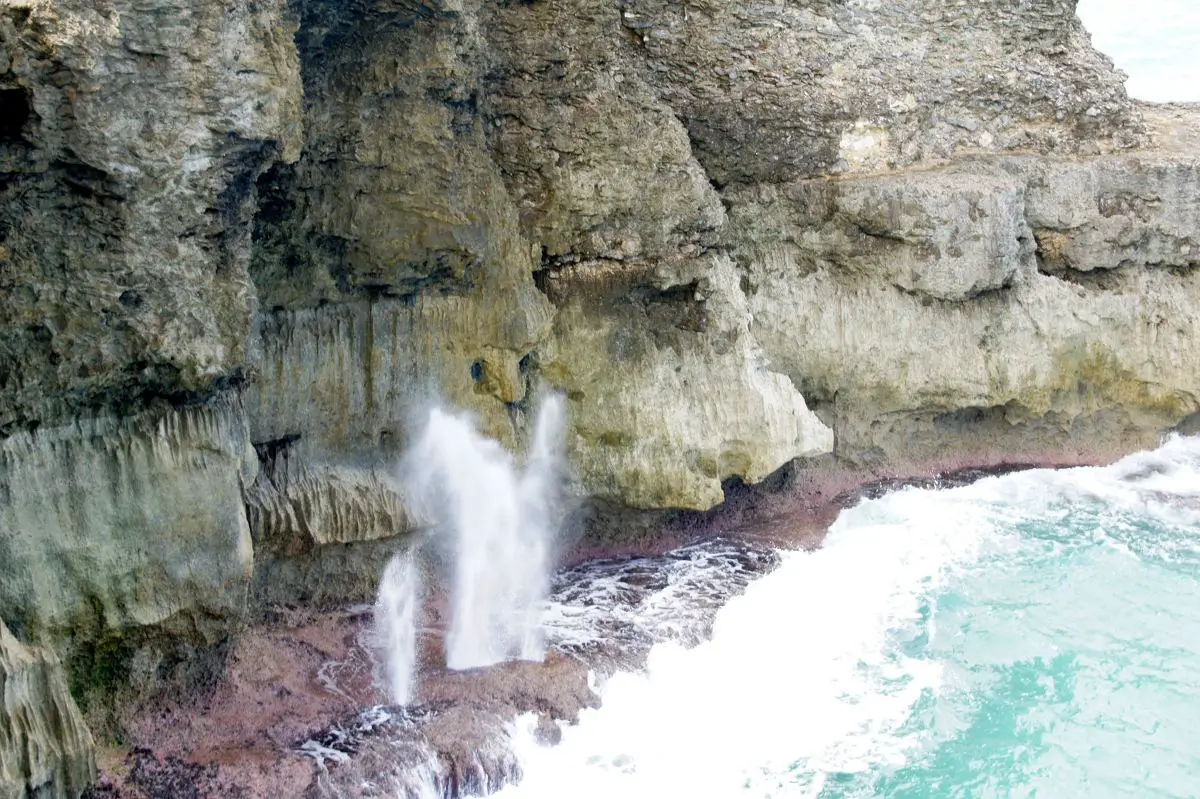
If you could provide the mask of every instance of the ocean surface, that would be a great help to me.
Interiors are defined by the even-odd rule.
[[[1079,0],[1078,13],[1090,33],[1095,47],[1110,57],[1129,77],[1126,85],[1131,97],[1158,102],[1200,102],[1200,2],[1193,0]]]
[[[658,643],[644,671],[618,673],[599,686],[604,706],[586,712],[554,748],[536,744],[530,727],[518,728],[515,742],[526,776],[502,797],[638,799],[673,797],[889,797],[1039,798],[1200,797],[1200,439],[1178,438],[1109,467],[1026,471],[946,490],[904,489],[843,511],[820,551],[782,553],[779,565],[717,611],[710,638],[698,644]]]

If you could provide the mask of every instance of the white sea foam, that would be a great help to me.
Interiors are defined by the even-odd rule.
[[[711,640],[689,649],[674,642],[653,647],[645,671],[618,673],[601,686],[602,708],[583,712],[579,726],[567,727],[557,748],[536,745],[530,719],[517,731],[516,739],[526,778],[503,793],[507,797],[801,797],[814,797],[838,785],[901,768],[928,753],[945,731],[934,717],[943,693],[962,692],[961,675],[930,655],[925,642],[937,638],[938,600],[948,586],[1029,556],[1028,535],[1035,534],[1049,551],[1106,544],[1139,558],[1200,560],[1200,439],[1172,438],[1156,451],[1131,456],[1110,467],[1031,471],[987,479],[949,491],[905,489],[843,512],[819,552],[783,554],[779,568],[755,582],[716,613]],[[619,627],[645,626],[649,634],[671,633],[670,609],[655,607],[657,599],[699,607],[737,562],[702,550],[659,564],[661,582],[631,605],[620,574],[567,581],[554,595],[562,604],[551,626],[552,636],[568,645],[585,645],[615,608]],[[1054,518],[1069,518],[1073,533],[1054,537]],[[643,585],[652,560],[647,559],[630,572]],[[1043,533],[1025,531],[1032,520]],[[1080,526],[1095,533],[1079,538]]]
[[[955,501],[950,491],[931,501],[932,492],[907,490],[847,511],[835,524],[824,548],[814,553],[786,553],[779,568],[730,601],[715,617],[711,640],[690,649],[668,642],[653,647],[645,672],[616,674],[602,688],[603,707],[584,713],[578,726],[565,728],[561,744],[551,750],[537,746],[529,729],[517,732],[518,745],[526,780],[503,796],[629,797],[815,796],[830,775],[852,773],[883,764],[900,764],[917,741],[903,727],[917,701],[940,686],[939,666],[906,656],[897,641],[922,625],[922,602],[955,565],[971,561],[991,529],[969,502]]]

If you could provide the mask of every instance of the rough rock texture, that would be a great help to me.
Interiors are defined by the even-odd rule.
[[[743,2],[667,2],[663,0],[622,0],[620,20],[633,49],[644,58],[649,81],[687,126],[698,158],[712,179],[721,184],[784,181],[811,175],[895,168],[974,150],[1092,151],[1127,146],[1139,140],[1128,100],[1109,62],[1092,50],[1070,0],[997,1],[958,3],[928,0],[759,4]]]
[[[246,279],[255,176],[275,158],[295,159],[300,141],[300,86],[291,28],[283,24],[283,2],[171,2],[7,0],[0,9],[0,114],[5,120],[0,141],[0,325],[0,434],[40,423],[58,423],[93,407],[124,407],[147,395],[207,394],[221,384],[238,380],[246,365],[252,284]]]
[[[124,680],[152,684],[188,654],[221,641],[244,614],[253,554],[239,491],[256,470],[241,402],[225,390],[245,379],[255,290],[248,276],[255,179],[270,163],[298,156],[302,91],[291,25],[284,20],[284,2],[168,2],[7,0],[0,9],[0,370],[0,615],[26,640],[53,643],[69,667],[72,687],[80,698]]]
[[[0,620],[0,797],[7,799],[76,797],[94,780],[96,768],[92,738],[70,694],[58,659],[47,649],[23,646]]]
[[[370,601],[377,590],[378,578],[390,557],[409,542],[404,535],[429,523],[414,517],[405,502],[402,486],[388,472],[340,467],[311,467],[286,449],[274,453],[262,452],[265,464],[256,481],[245,490],[247,516],[255,550],[252,604],[259,611],[281,604],[301,602],[318,605]]]
[[[251,539],[241,498],[241,486],[253,480],[256,467],[239,402],[228,400],[210,407],[176,411],[148,411],[125,419],[97,418],[11,436],[0,444],[0,616],[25,640],[54,643],[70,667],[73,687],[81,696],[129,677],[153,683],[163,657],[174,651],[178,642],[206,646],[222,640],[232,623],[244,615],[253,559]]]
[[[519,232],[516,208],[488,151],[478,101],[475,31],[448,8],[363,3],[349,14],[328,3],[297,3],[306,100],[306,146],[297,165],[279,167],[262,180],[263,204],[256,223],[253,274],[262,302],[260,379],[250,390],[250,412],[256,440],[299,434],[299,451],[321,457],[370,456],[401,441],[405,414],[438,394],[453,404],[474,406],[488,432],[514,442],[509,407],[523,401],[527,383],[519,363],[546,334],[552,311],[532,282],[533,253]]]
[[[566,390],[572,406],[572,434],[568,441],[582,481],[592,496],[638,508],[690,508],[704,511],[723,500],[722,481],[736,475],[757,482],[792,458],[830,451],[833,433],[810,412],[792,383],[769,368],[748,329],[749,317],[734,266],[725,256],[688,264],[698,276],[690,282],[666,269],[644,277],[647,288],[629,291],[627,269],[587,263],[557,271],[547,278],[554,296],[562,295],[553,343],[547,349],[542,368],[549,382]]]
[[[300,54],[306,89],[306,146],[297,164],[275,170],[259,182],[263,205],[256,222],[253,274],[265,308],[258,326],[261,360],[247,401],[257,441],[291,439],[299,457],[358,463],[394,459],[414,409],[436,397],[475,410],[485,431],[512,444],[524,434],[530,391],[538,381],[568,393],[581,491],[635,506],[708,508],[721,500],[721,479],[734,475],[757,480],[798,455],[828,450],[830,436],[782,377],[767,370],[749,333],[743,300],[729,261],[705,255],[726,216],[678,121],[618,57],[623,47],[618,17],[595,10],[574,17],[578,48],[554,40],[518,6],[490,9],[366,5],[358,15],[338,15],[323,3],[301,3]],[[550,88],[538,74],[563,58],[570,74]],[[708,383],[717,378],[727,386],[722,402],[713,404]],[[623,70],[629,81],[602,78],[605,67]]]
[[[1200,318],[1194,308],[1200,281],[1200,193],[1194,153],[1169,151],[1132,157],[1105,156],[1084,161],[1021,157],[979,159],[929,172],[809,181],[730,194],[733,220],[745,220],[743,250],[755,331],[772,363],[790,377],[838,434],[836,455],[851,462],[885,470],[907,463],[1003,453],[1014,460],[1057,450],[1094,448],[1108,454],[1150,445],[1163,432],[1200,410]]]

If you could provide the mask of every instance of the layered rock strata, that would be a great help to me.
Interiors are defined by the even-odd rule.
[[[1190,151],[1066,160],[1018,156],[968,160],[930,171],[835,180],[810,180],[728,194],[744,241],[737,251],[744,265],[754,330],[772,364],[790,377],[836,433],[838,458],[884,472],[898,464],[944,461],[947,466],[1002,456],[1018,462],[1058,451],[1109,454],[1153,445],[1160,434],[1200,411],[1200,382],[1197,375],[1198,319],[1193,303],[1200,286],[1200,173]]]

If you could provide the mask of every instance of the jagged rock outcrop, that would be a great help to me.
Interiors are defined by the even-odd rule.
[[[0,797],[8,799],[76,797],[92,783],[96,770],[93,740],[67,688],[66,681],[58,660],[50,650],[22,645],[0,620]]]
[[[272,452],[263,452],[265,467],[245,492],[247,516],[254,544],[255,574],[251,599],[257,608],[300,602],[320,604],[370,600],[377,590],[378,577],[392,554],[409,544],[404,535],[429,525],[426,520],[414,517],[397,480],[387,472],[339,467],[310,466],[285,448]]]
[[[584,263],[556,271],[545,278],[552,294],[560,299],[554,339],[544,350],[542,368],[549,382],[566,390],[573,411],[569,449],[591,496],[637,508],[709,508],[722,501],[722,481],[734,476],[757,482],[791,459],[830,451],[833,433],[811,413],[793,383],[770,369],[749,329],[750,318],[734,264],[724,256],[684,263],[684,275],[661,264],[656,274],[630,275],[627,265]]]

